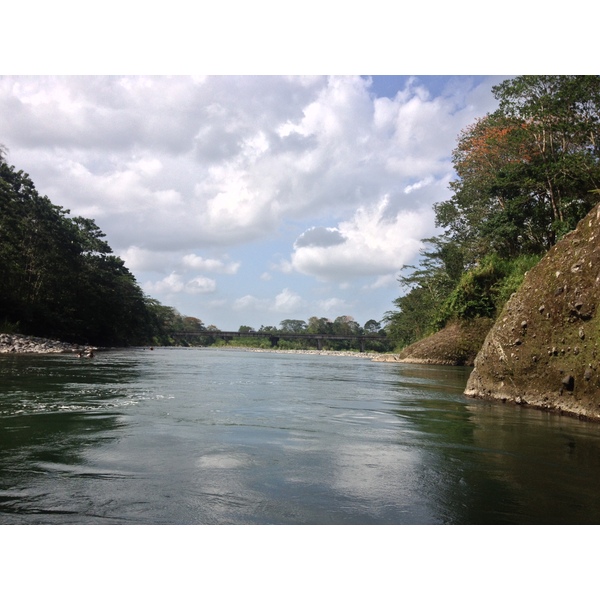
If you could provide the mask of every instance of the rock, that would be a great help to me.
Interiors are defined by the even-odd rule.
[[[568,391],[573,391],[574,387],[574,378],[572,375],[568,375],[562,379],[562,384],[564,389]]]
[[[596,308],[600,301],[599,271],[600,259],[600,203],[534,267],[527,273],[519,290],[507,303],[498,319],[489,332],[476,359],[465,392],[468,396],[495,399],[533,406],[593,420],[600,420],[600,386],[591,365],[598,365],[597,345],[586,341],[596,339],[595,332],[600,331],[600,315]],[[509,332],[519,330],[523,332],[522,322],[527,322],[527,333],[518,338],[520,342],[518,357],[506,351],[516,342]],[[568,255],[576,247],[577,262]],[[560,287],[555,287],[559,276]]]
[[[38,354],[45,353],[65,353],[82,352],[85,348],[82,346],[67,343],[56,340],[23,335],[2,333],[0,336],[0,353],[34,353]]]

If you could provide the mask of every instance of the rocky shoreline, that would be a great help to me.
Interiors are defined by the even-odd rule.
[[[213,350],[226,351],[234,351],[257,352],[267,353],[288,354],[301,354],[312,355],[335,356],[340,356],[351,357],[374,360],[379,357],[384,356],[392,356],[390,355],[384,355],[377,353],[369,353],[367,352],[361,353],[354,351],[313,350],[291,349],[279,349],[275,348],[271,349],[244,347],[240,346],[230,347],[224,347],[209,347]]]
[[[0,336],[0,353],[38,354],[57,353],[70,353],[89,352],[90,348],[87,346],[81,346],[60,341],[32,336],[2,333]]]

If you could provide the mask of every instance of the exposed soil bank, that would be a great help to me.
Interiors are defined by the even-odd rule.
[[[527,274],[521,287],[510,299],[486,338],[477,358],[465,392],[468,396],[490,398],[533,406],[600,421],[600,316],[597,309],[600,299],[600,204],[579,223],[577,229],[566,236]]]
[[[381,355],[373,360],[381,361],[459,366],[473,366],[477,354],[481,348],[487,334],[493,324],[493,319],[480,318],[472,321],[456,322],[452,323],[440,331],[403,349],[399,354],[387,355]]]

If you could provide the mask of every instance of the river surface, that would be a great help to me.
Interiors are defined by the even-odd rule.
[[[469,369],[372,362],[363,358],[203,349],[162,348],[102,352],[90,360],[71,355],[0,355],[0,524],[600,524],[600,425],[525,408],[475,400],[462,396]]]

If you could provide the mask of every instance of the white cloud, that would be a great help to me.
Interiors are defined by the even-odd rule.
[[[293,313],[297,313],[303,309],[306,304],[300,296],[294,292],[286,288],[276,296],[273,308],[276,312]]]
[[[276,231],[285,219],[322,215],[339,218],[386,195],[397,201],[401,192],[446,176],[450,168],[449,153],[459,129],[471,121],[473,109],[456,95],[433,97],[413,79],[393,99],[372,97],[369,80],[358,77],[305,78],[251,77],[211,77],[203,79],[176,77],[0,78],[0,110],[12,118],[0,120],[0,137],[10,148],[23,149],[40,176],[35,178],[51,196],[83,215],[102,220],[114,244],[125,247],[131,245],[162,251],[166,249],[189,252],[192,248],[246,243]],[[404,198],[404,210],[413,210],[417,201]],[[402,185],[405,178],[413,182]]]
[[[182,293],[195,295],[196,294],[205,294],[214,292],[216,289],[216,282],[211,279],[203,277],[198,277],[185,281],[181,275],[173,272],[161,280],[154,282],[146,282],[143,288],[150,293],[159,296],[168,296],[174,294]]]
[[[337,245],[343,243],[345,239],[338,229],[334,228],[316,227],[312,227],[299,236],[294,245],[296,248],[309,246],[324,247]]]
[[[317,302],[318,309],[322,314],[329,315],[338,315],[349,310],[351,308],[351,304],[344,300],[336,297],[324,299]]]
[[[182,292],[185,288],[185,284],[182,279],[181,276],[175,273],[172,273],[158,282],[147,282],[144,287],[149,292],[160,296]]]
[[[225,255],[220,258],[205,258],[194,253],[186,254],[182,256],[176,252],[162,252],[136,246],[131,246],[126,249],[118,252],[130,270],[148,272],[176,272],[183,271],[208,272],[218,274],[235,275],[242,264],[238,261],[232,261]]]
[[[400,211],[387,215],[391,206],[388,198],[384,198],[376,205],[357,209],[352,219],[340,223],[337,229],[343,242],[329,246],[305,245],[296,245],[291,258],[291,263],[294,269],[306,275],[311,275],[326,281],[342,281],[367,276],[375,277],[397,272],[411,258],[417,253],[430,221],[429,215],[413,211]]]
[[[202,294],[211,293],[216,290],[216,282],[212,279],[204,277],[196,277],[186,282],[185,289],[186,293],[193,294]]]
[[[233,309],[237,311],[248,311],[246,310],[255,311],[262,311],[268,309],[269,303],[267,300],[257,298],[252,295],[246,295],[242,297],[237,299],[233,303]]]
[[[223,260],[204,258],[193,253],[183,256],[182,261],[184,267],[195,270],[212,272],[233,275],[237,273],[240,266],[240,262],[226,262]]]
[[[413,184],[409,185],[404,188],[404,193],[409,194],[416,190],[420,190],[424,187],[428,186],[434,182],[433,177],[427,177]]]

